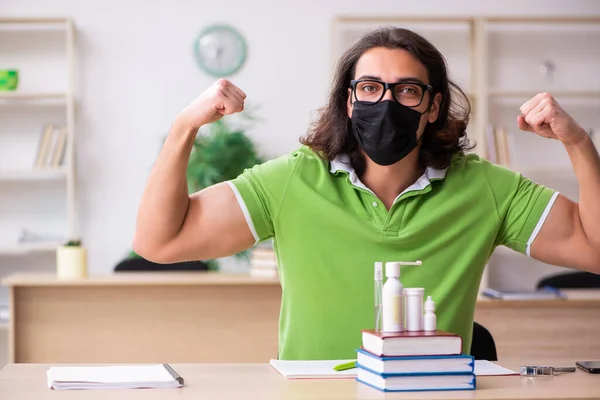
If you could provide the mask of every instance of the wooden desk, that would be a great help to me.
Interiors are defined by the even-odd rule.
[[[537,358],[544,357],[557,357],[579,359],[600,358],[600,290],[564,290],[568,300],[504,301],[482,298],[478,301],[475,314],[475,320],[490,330],[495,340],[499,359],[527,357]]]
[[[262,399],[321,399],[441,399],[589,399],[600,398],[600,375],[592,375],[580,370],[575,372],[552,377],[530,378],[514,376],[481,377],[477,378],[477,391],[384,393],[350,379],[328,380],[286,380],[267,364],[173,364],[174,369],[186,380],[185,387],[180,389],[159,390],[99,391],[52,391],[47,388],[46,372],[50,365],[38,364],[9,364],[0,373],[0,399],[32,400],[89,399],[133,400],[140,399],[148,400],[191,399]],[[573,365],[573,360],[545,360],[548,365]],[[502,365],[517,370],[522,362],[513,362]]]
[[[142,362],[155,363],[164,360],[180,363],[199,362],[264,362],[277,357],[278,345],[278,321],[281,293],[278,279],[211,273],[119,273],[107,276],[98,276],[76,281],[62,281],[53,276],[28,274],[14,275],[2,281],[10,288],[11,321],[9,327],[9,362],[97,363]]]
[[[278,279],[202,272],[198,273],[122,273],[73,281],[62,281],[51,275],[29,274],[12,275],[2,281],[10,288],[12,321],[9,330],[9,362],[28,363],[75,363],[162,362],[167,359],[174,363],[264,362],[277,356],[278,326],[281,291]],[[477,303],[475,319],[490,330],[495,339],[500,360],[518,357],[567,357],[575,359],[600,358],[600,291],[567,291],[569,300],[529,301],[499,301],[482,298]],[[214,343],[228,343],[225,348]]]

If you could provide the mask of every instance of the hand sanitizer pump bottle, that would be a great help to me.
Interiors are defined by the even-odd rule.
[[[404,292],[403,287],[399,279],[400,275],[400,269],[401,263],[397,262],[387,262],[385,266],[386,281],[383,287],[383,300],[382,304],[383,312],[383,332],[400,332],[404,331]]]

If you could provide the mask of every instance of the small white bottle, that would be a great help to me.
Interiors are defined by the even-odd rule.
[[[406,322],[405,327],[406,331],[422,331],[424,328],[423,302],[424,288],[404,288],[405,304],[406,304],[405,311],[405,316]]]
[[[424,331],[435,331],[437,328],[436,318],[435,311],[435,304],[431,297],[432,296],[428,296],[424,306],[425,311],[424,318]]]
[[[382,306],[383,310],[383,332],[400,332],[404,331],[404,298],[403,287],[399,279],[400,275],[400,267],[401,263],[395,262],[387,262],[385,266],[386,281],[383,287],[383,302]]]

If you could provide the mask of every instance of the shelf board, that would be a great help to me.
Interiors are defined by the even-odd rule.
[[[32,169],[14,170],[6,170],[4,171],[0,170],[0,181],[41,181],[62,180],[66,178],[67,174],[67,167],[57,167],[59,168],[38,169],[30,168]]]
[[[555,97],[570,98],[596,98],[600,99],[600,91],[552,91],[548,91],[551,95]],[[533,97],[539,93],[544,91],[525,90],[527,91],[514,90],[516,91],[508,90],[489,90],[489,97],[526,97],[528,98]]]
[[[0,245],[0,255],[20,255],[34,253],[53,252],[60,244],[57,242],[42,242],[38,243],[22,244],[4,245]]]
[[[0,18],[0,31],[66,31],[68,25],[73,22],[68,18],[58,18],[50,17],[48,18]]]
[[[32,92],[10,91],[0,92],[0,100],[2,103],[11,102],[30,102],[49,101],[53,101],[66,102],[67,96],[67,92]]]

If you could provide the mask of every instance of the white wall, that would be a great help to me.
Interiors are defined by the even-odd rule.
[[[329,30],[332,19],[338,15],[562,15],[600,15],[600,2],[595,0],[529,1],[520,0],[488,1],[414,1],[314,0],[292,1],[258,0],[201,1],[165,0],[150,1],[132,0],[83,1],[79,0],[0,0],[0,14],[12,16],[72,16],[77,24],[80,74],[78,80],[78,194],[81,206],[81,232],[90,252],[90,268],[93,273],[109,271],[128,250],[131,242],[137,206],[146,177],[164,136],[177,112],[213,81],[196,68],[191,46],[198,32],[211,23],[224,22],[234,25],[245,35],[249,45],[249,57],[243,70],[232,79],[248,94],[248,102],[259,106],[263,121],[251,134],[266,156],[276,156],[296,148],[309,123],[311,112],[323,104],[329,86],[330,70]]]

